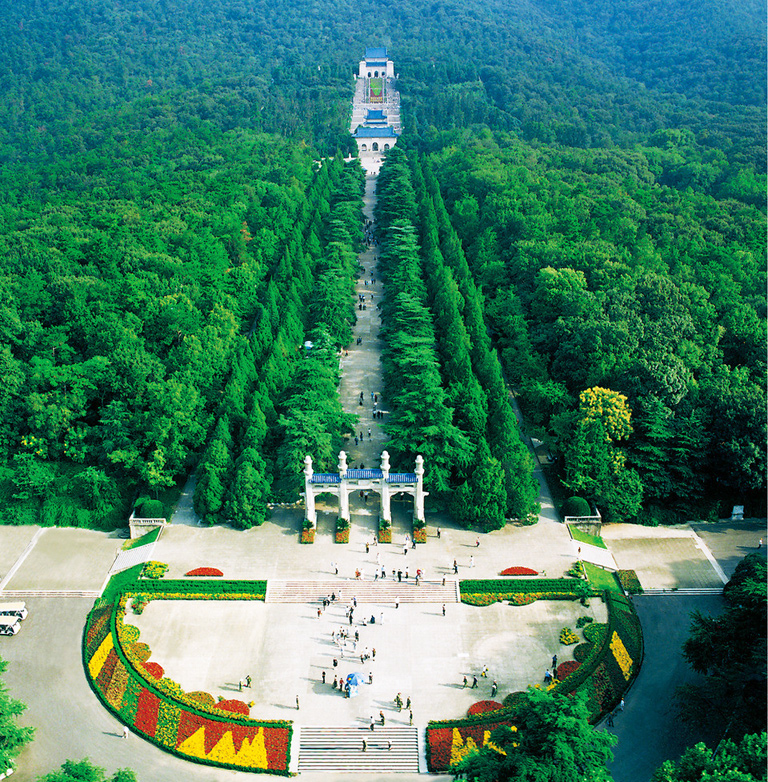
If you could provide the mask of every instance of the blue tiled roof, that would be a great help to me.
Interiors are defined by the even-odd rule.
[[[312,483],[327,484],[336,484],[340,482],[340,476],[336,473],[314,473],[311,480]]]
[[[387,47],[371,47],[365,50],[365,60],[374,59],[387,59]]]
[[[366,60],[366,67],[370,68],[374,67],[375,68],[385,68],[387,64],[385,61],[372,61]]]
[[[382,479],[382,471],[379,469],[349,469],[346,475],[347,479]]]
[[[355,138],[397,138],[397,135],[392,127],[374,128],[358,127],[354,135]]]
[[[385,113],[381,110],[376,110],[368,109],[367,112],[367,119],[371,120],[374,119],[385,119],[386,117]]]
[[[417,475],[414,473],[391,473],[387,481],[389,483],[417,483]]]

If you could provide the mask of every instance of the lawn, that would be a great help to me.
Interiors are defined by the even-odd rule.
[[[582,562],[588,579],[591,586],[598,590],[608,589],[616,591],[621,591],[620,586],[613,571],[608,571],[601,568],[588,562]]]
[[[573,525],[569,525],[569,530],[572,538],[582,543],[592,545],[600,548],[607,549],[607,546],[601,537],[592,535],[581,530]]]

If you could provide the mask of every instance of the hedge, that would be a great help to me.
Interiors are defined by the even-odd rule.
[[[289,775],[290,744],[292,736],[292,723],[288,721],[260,721],[219,709],[201,702],[198,693],[185,694],[177,684],[167,679],[155,680],[145,665],[150,652],[146,644],[137,643],[138,629],[122,623],[124,596],[105,606],[103,600],[92,611],[88,618],[82,642],[84,664],[90,685],[106,707],[137,733],[171,754],[203,764],[243,771],[261,772]]]
[[[527,577],[517,580],[512,578],[473,580],[469,579],[460,581],[460,590],[461,594],[501,593],[510,594],[514,593],[529,592],[553,593],[557,592],[564,593],[572,593],[574,589],[574,580],[569,578],[549,579],[539,579]]]
[[[230,593],[257,595],[265,596],[267,581],[263,580],[242,581],[222,579],[208,580],[196,578],[192,579],[152,580],[140,580],[133,583],[131,591],[135,591],[158,597],[163,593],[192,593],[196,595],[210,594],[224,596]],[[128,587],[122,591],[129,591]]]

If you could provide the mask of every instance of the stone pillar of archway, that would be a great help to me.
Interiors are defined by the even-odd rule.
[[[339,516],[347,521],[350,521],[349,499],[347,485],[347,467],[346,454],[343,450],[339,452],[338,470],[340,479],[339,490]]]
[[[312,483],[313,472],[312,459],[310,455],[306,455],[304,462],[305,464],[304,472],[305,478],[305,519],[311,522],[314,528],[316,525],[316,519],[315,498]]]
[[[424,506],[424,498],[429,494],[423,490],[423,478],[424,474],[423,457],[419,454],[416,458],[415,472],[417,479],[414,496],[414,512],[415,518],[421,521],[425,521]]]
[[[386,450],[381,453],[381,466],[382,476],[380,488],[381,512],[383,520],[391,522],[391,513],[389,487],[388,481],[390,468],[389,455]]]

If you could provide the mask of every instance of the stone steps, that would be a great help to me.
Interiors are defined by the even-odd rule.
[[[454,603],[459,601],[458,581],[454,580],[446,580],[446,585],[442,586],[442,581],[422,581],[418,588],[413,581],[403,582],[389,580],[329,580],[307,581],[294,580],[286,581],[269,579],[265,603],[315,603],[334,593],[345,604],[354,597],[362,604],[393,604],[397,598],[402,603]]]
[[[382,727],[377,725],[374,731],[361,727],[310,727],[304,726],[300,727],[298,773],[316,771],[331,773],[419,773],[419,753],[418,730],[414,727]],[[361,750],[363,739],[367,745],[366,751]],[[387,745],[391,741],[391,750]]]

